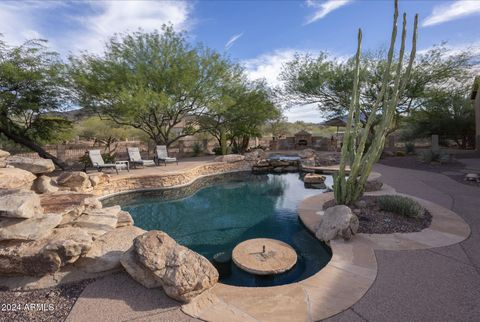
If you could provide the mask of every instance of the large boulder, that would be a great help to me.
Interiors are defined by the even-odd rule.
[[[30,172],[20,169],[8,167],[6,168],[0,168],[0,189],[31,189],[33,182],[36,178],[36,176]]]
[[[10,153],[6,151],[2,150],[0,150],[0,168],[4,168],[8,165],[7,164],[6,160],[9,155],[10,157]]]
[[[39,177],[34,181],[32,188],[34,191],[40,194],[48,193],[52,193],[57,191],[60,189],[54,184],[53,179],[47,176],[43,175]]]
[[[80,192],[86,192],[91,190],[92,186],[89,177],[86,173],[79,171],[74,171],[72,172],[64,172],[58,176],[57,180],[57,184],[62,187],[68,188],[73,191]]]
[[[32,158],[19,156],[11,156],[7,158],[7,164],[12,166],[16,168],[22,169],[38,175],[49,173],[55,170],[55,166],[51,159],[36,158]]]
[[[230,155],[225,155],[219,156],[214,159],[215,162],[221,162],[232,163],[239,162],[245,160],[245,156],[236,154],[228,154]]]
[[[51,235],[36,241],[25,243],[19,243],[11,245],[4,245],[0,247],[0,274],[13,274],[37,276],[41,276],[58,271],[62,267],[67,264],[75,262],[79,257],[87,253],[91,246],[92,242],[92,238],[80,228],[64,228],[62,229],[54,229]]]
[[[117,224],[117,228],[129,226],[133,226],[134,222],[133,218],[132,217],[128,212],[124,211],[120,211],[117,216],[118,218]]]
[[[138,236],[146,232],[138,227],[131,226],[116,229],[108,232],[96,239],[93,243],[91,248],[87,254],[77,261],[76,265],[79,265],[84,271],[93,273],[111,270],[121,267],[120,261],[122,256],[132,245],[134,239]]]
[[[315,150],[307,148],[308,149],[301,150],[303,151],[298,152],[298,156],[303,159],[307,159],[314,158],[316,154]]]
[[[218,280],[218,272],[214,267],[207,259],[185,247],[177,244],[174,240],[165,233],[160,231],[150,231],[134,239],[134,247],[138,261],[142,264],[154,274],[156,278],[162,282],[162,286],[166,294],[171,297],[180,301],[188,302],[194,297],[215,285]]]
[[[354,215],[349,207],[342,205],[332,207],[328,208],[324,211],[319,212],[320,220],[315,234],[318,239],[325,242],[332,240],[338,237],[348,240],[357,233],[359,225],[358,217]]]
[[[46,214],[42,216],[26,219],[4,218],[0,219],[0,240],[21,240],[25,241],[30,240],[38,240],[51,234],[53,230],[60,222],[63,217],[59,214]]]
[[[245,158],[245,161],[255,161],[266,158],[266,154],[264,150],[260,149],[255,149],[250,152],[244,154]]]
[[[59,227],[78,227],[84,230],[93,237],[96,238],[106,233],[115,229],[117,225],[118,219],[118,214],[121,210],[120,206],[113,206],[111,207],[103,208],[99,209],[95,208],[85,209],[80,215],[76,216],[64,216],[64,217]]]
[[[102,185],[106,184],[110,182],[110,175],[107,174],[102,172],[97,173],[89,174],[89,179],[92,187],[96,187],[98,185]]]
[[[321,184],[325,182],[326,179],[327,178],[319,174],[311,173],[307,173],[304,177],[304,183],[311,184]]]
[[[25,219],[28,218],[36,217],[42,214],[43,210],[41,206],[39,196],[32,191],[28,190],[8,190],[0,193],[0,217],[9,218],[21,218]]]
[[[79,193],[67,191],[59,191],[54,193],[49,193],[40,195],[41,204],[45,211],[46,212],[56,213],[60,213],[65,214],[72,211],[78,214],[81,214],[85,208],[85,200],[95,197],[91,194]],[[101,209],[101,203],[100,206]]]
[[[366,192],[378,191],[382,189],[383,185],[383,184],[380,180],[374,179],[372,180],[367,180],[364,190]]]
[[[0,160],[4,160],[8,158],[10,155],[10,153],[6,151],[0,149]]]
[[[153,272],[148,269],[141,263],[138,261],[137,254],[133,246],[123,254],[121,258],[121,263],[127,273],[136,281],[142,285],[147,288],[156,288],[162,286],[162,281],[156,277]]]

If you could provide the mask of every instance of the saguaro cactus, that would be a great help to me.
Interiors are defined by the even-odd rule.
[[[404,56],[405,50],[407,17],[403,13],[403,23],[400,49],[393,78],[391,72],[397,35],[398,5],[398,0],[395,0],[394,5],[395,10],[390,44],[387,59],[387,65],[383,76],[381,88],[362,131],[359,101],[359,77],[362,39],[362,32],[359,28],[358,37],[358,43],[355,62],[354,82],[347,123],[343,141],[339,171],[335,176],[333,188],[337,204],[351,204],[362,196],[366,182],[374,164],[379,158],[383,150],[387,134],[392,128],[397,105],[409,79],[416,53],[416,46],[418,23],[418,15],[415,15],[411,51],[407,68],[403,71]],[[369,147],[365,149],[370,130],[378,117],[381,117],[375,128],[375,134]],[[348,162],[350,166],[350,173],[346,179],[346,166]],[[358,147],[356,143],[356,139],[360,136]]]

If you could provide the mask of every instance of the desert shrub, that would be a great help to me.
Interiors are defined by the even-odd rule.
[[[419,203],[412,199],[406,197],[394,195],[387,195],[383,196],[380,196],[376,199],[381,210],[390,212],[398,214],[406,217],[417,218],[421,218],[424,216],[425,210]]]
[[[430,149],[431,150],[426,150],[421,152],[420,155],[420,160],[425,163],[440,162],[444,159],[444,155],[443,153],[439,151],[435,151]]]
[[[407,154],[403,151],[396,151],[395,154],[397,157],[403,157]]]
[[[408,154],[414,154],[415,152],[415,144],[412,142],[406,142],[405,145],[405,153]]]
[[[215,155],[222,155],[221,147],[219,146],[212,148],[212,153],[213,151]],[[227,154],[229,154],[233,151],[232,150],[231,148],[227,148]]]
[[[203,151],[203,145],[198,142],[195,142],[192,147],[193,152],[193,156],[199,156]]]

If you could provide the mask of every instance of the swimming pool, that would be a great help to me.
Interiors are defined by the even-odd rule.
[[[292,283],[306,278],[314,274],[327,264],[331,257],[330,249],[310,234],[299,220],[296,210],[298,203],[306,197],[323,192],[318,189],[306,189],[298,173],[293,173],[278,175],[255,175],[242,173],[237,175],[218,176],[214,179],[203,179],[191,186],[173,189],[129,193],[105,200],[104,204],[120,204],[124,210],[129,211],[135,221],[135,225],[146,230],[163,230],[179,243],[201,254],[211,260],[215,254],[222,252],[230,253],[236,245],[245,240],[262,237],[277,239],[285,242],[294,248],[298,256],[297,264],[289,271],[275,276],[260,277],[244,272],[231,263],[231,274],[219,277],[222,283],[241,286],[268,286]],[[332,178],[327,176],[326,185],[331,186]]]

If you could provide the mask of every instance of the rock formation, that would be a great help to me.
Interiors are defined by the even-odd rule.
[[[348,240],[358,231],[359,223],[358,217],[354,215],[349,207],[342,205],[332,207],[328,208],[324,211],[319,212],[320,220],[315,234],[318,239],[326,242],[339,237]]]

